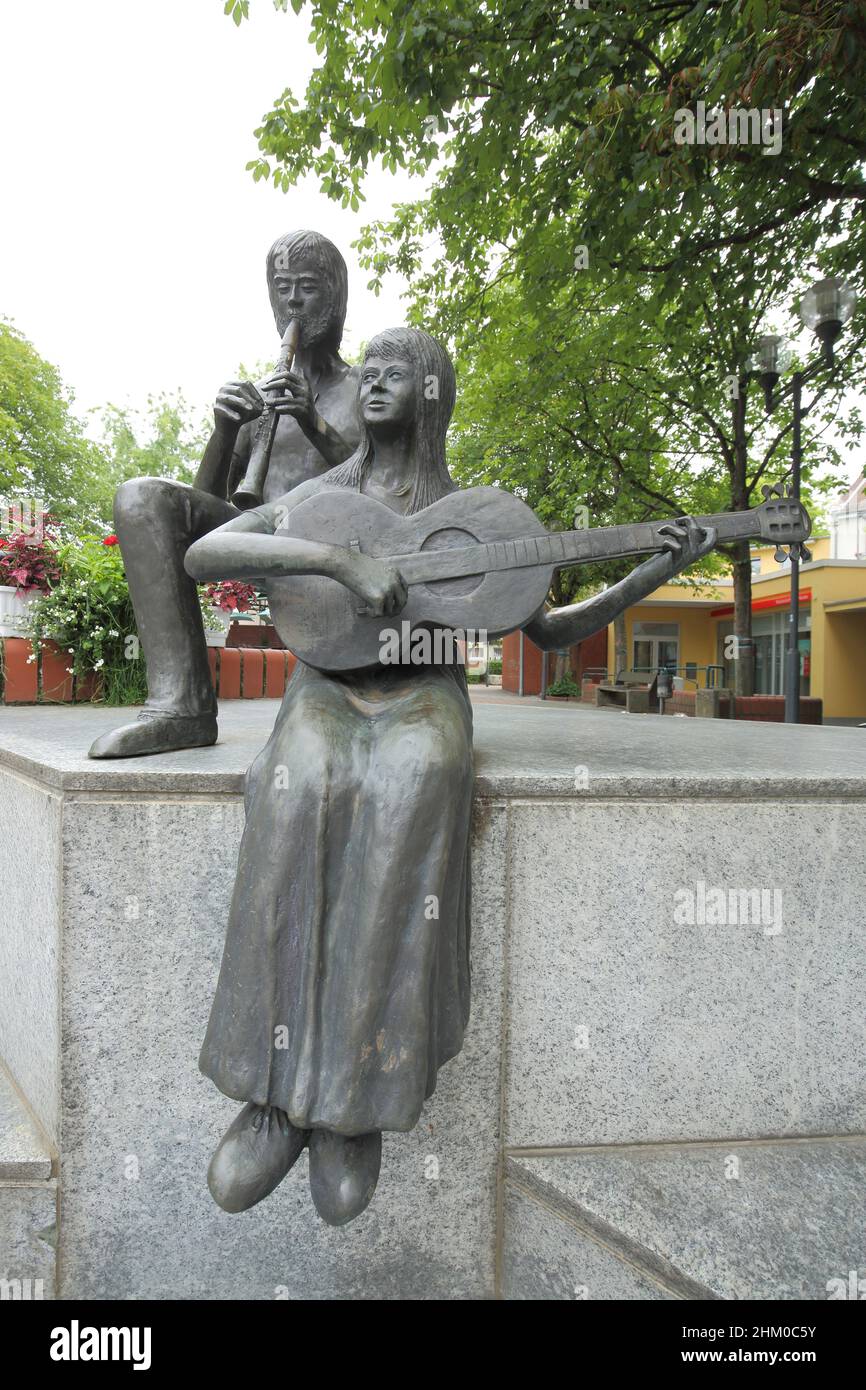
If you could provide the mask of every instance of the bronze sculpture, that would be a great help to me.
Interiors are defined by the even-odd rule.
[[[377,665],[328,672],[298,661],[268,744],[249,769],[245,793],[246,819],[219,983],[199,1064],[225,1094],[245,1103],[214,1154],[207,1179],[215,1200],[228,1211],[242,1211],[272,1192],[309,1144],[311,1196],[322,1219],[337,1226],[353,1219],[368,1205],[378,1180],[382,1130],[409,1130],[435,1086],[438,1067],[460,1050],[469,1012],[469,817],[472,785],[470,705],[461,665]],[[344,587],[377,623],[400,614],[409,592],[398,562],[375,558],[361,547],[292,535],[292,514],[314,497],[334,509],[362,494],[400,516],[415,517],[456,490],[445,464],[445,436],[455,397],[454,371],[442,347],[420,330],[398,329],[375,336],[367,348],[358,383],[364,437],[351,457],[330,472],[225,524],[197,541],[186,554],[186,568],[194,579],[254,578],[266,584],[281,635],[288,639],[307,575]],[[662,527],[653,542],[657,552],[624,580],[583,603],[515,619],[537,644],[548,650],[581,641],[711,549],[716,531],[688,518]]]
[[[114,515],[148,676],[148,699],[135,721],[98,738],[89,751],[90,758],[130,757],[216,743],[217,705],[210,676],[201,613],[194,583],[183,569],[184,553],[193,542],[242,512],[230,499],[240,484],[249,464],[258,422],[265,406],[277,420],[262,501],[273,499],[345,460],[358,443],[357,369],[349,367],[338,355],[347,303],[347,270],[337,247],[316,232],[294,231],[278,239],[268,253],[266,266],[269,294],[278,332],[284,338],[292,321],[301,332],[294,372],[284,363],[258,388],[250,382],[230,382],[219,391],[215,407],[215,428],[192,487],[168,479],[140,478],[123,483],[115,498]]]

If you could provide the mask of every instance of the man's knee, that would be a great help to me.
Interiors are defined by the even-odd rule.
[[[182,506],[186,500],[185,495],[189,490],[186,486],[173,480],[154,477],[141,477],[125,481],[116,491],[113,511],[115,523],[127,518],[139,519]]]
[[[240,514],[229,502],[195,487],[171,479],[144,477],[126,481],[116,491],[114,503],[114,523],[120,530],[124,524],[168,526],[186,536],[191,542]]]

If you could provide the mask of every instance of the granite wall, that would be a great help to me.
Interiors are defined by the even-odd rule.
[[[242,819],[237,776],[188,780],[143,765],[106,783],[7,756],[0,772],[0,808],[16,861],[32,866],[28,886],[13,883],[2,906],[0,1051],[45,1126],[53,1123],[61,1096],[59,1294],[72,1298],[647,1299],[828,1297],[832,1282],[866,1266],[864,1238],[864,951],[866,765],[859,730],[789,730],[795,738],[818,740],[812,769],[773,771],[756,727],[740,731],[732,769],[703,770],[684,786],[692,735],[681,721],[562,710],[538,715],[554,745],[565,729],[621,741],[626,724],[647,729],[643,765],[632,753],[628,777],[573,764],[574,752],[549,746],[536,771],[498,766],[481,751],[474,831],[473,1012],[464,1053],[447,1066],[415,1132],[385,1137],[382,1176],[372,1207],[353,1225],[337,1231],[318,1221],[308,1195],[304,1157],[269,1201],[237,1217],[216,1209],[204,1184],[209,1155],[236,1110],[197,1070],[196,1062],[217,971]],[[707,746],[733,732],[712,721],[687,721]]]

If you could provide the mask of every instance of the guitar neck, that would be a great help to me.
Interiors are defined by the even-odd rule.
[[[494,571],[544,566],[555,569],[589,562],[649,554],[663,550],[666,537],[661,528],[672,523],[660,521],[547,534],[391,557],[409,585]],[[754,512],[744,511],[695,517],[701,528],[715,528],[718,543],[751,539],[761,535],[760,519]]]

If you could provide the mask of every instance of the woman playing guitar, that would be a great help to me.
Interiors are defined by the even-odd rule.
[[[210,1192],[225,1210],[240,1211],[269,1195],[308,1144],[311,1194],[321,1218],[337,1226],[355,1218],[371,1200],[379,1174],[382,1130],[410,1131],[435,1087],[438,1067],[460,1051],[469,1014],[469,835],[472,788],[472,719],[465,676],[461,665],[390,665],[327,673],[299,661],[285,694],[273,733],[246,776],[246,818],[219,982],[199,1065],[224,1093],[246,1104],[216,1150],[209,1172]],[[383,619],[399,615],[408,589],[397,567],[347,547],[287,535],[295,507],[317,493],[363,494],[408,517],[455,490],[445,462],[445,437],[455,398],[454,370],[441,345],[420,330],[398,329],[375,336],[367,349],[360,378],[361,446],[348,461],[275,502],[247,512],[193,544],[185,561],[195,580],[323,575],[337,581]],[[627,579],[585,602],[557,610],[541,609],[524,628],[542,649],[560,648],[581,641],[711,549],[716,535],[688,520],[665,527],[664,550],[638,567]]]

